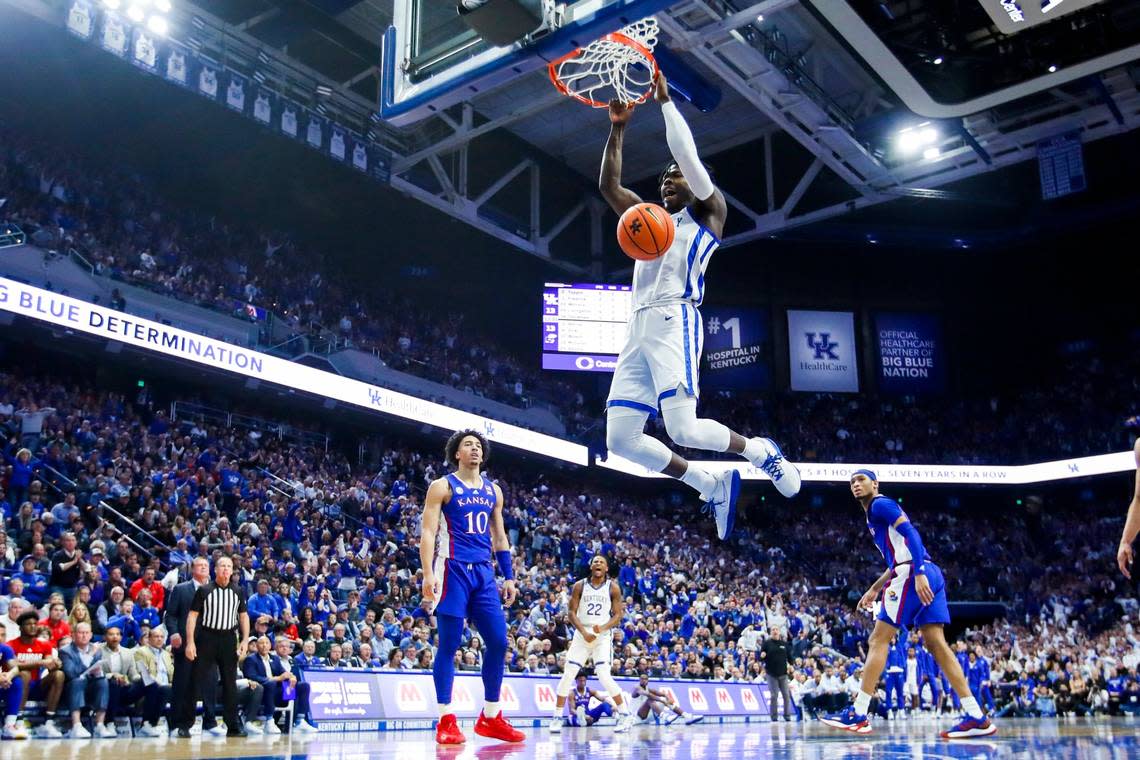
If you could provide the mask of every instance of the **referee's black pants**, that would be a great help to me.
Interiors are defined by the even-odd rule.
[[[194,702],[200,695],[204,701],[213,699],[213,687],[215,667],[220,675],[224,717],[228,731],[233,731],[241,728],[237,707],[237,638],[234,632],[199,629],[196,633],[197,658],[194,662],[193,676],[195,693]],[[216,723],[211,709],[204,714],[203,729],[213,728]]]

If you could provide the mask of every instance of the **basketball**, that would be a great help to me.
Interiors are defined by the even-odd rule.
[[[629,208],[622,214],[618,224],[617,235],[619,244],[626,255],[636,260],[652,260],[664,254],[673,243],[675,231],[674,223],[669,213],[661,206],[651,203],[639,203]]]

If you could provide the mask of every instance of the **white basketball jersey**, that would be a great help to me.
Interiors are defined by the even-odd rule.
[[[586,626],[606,624],[612,616],[610,595],[611,589],[609,580],[600,587],[596,588],[587,580],[583,582],[582,591],[576,613],[579,620]]]
[[[632,289],[634,309],[659,304],[683,302],[689,302],[698,307],[703,300],[704,288],[704,273],[710,258],[719,245],[719,239],[693,217],[691,211],[687,207],[672,215],[675,227],[675,235],[673,243],[663,255],[651,261],[635,261]]]

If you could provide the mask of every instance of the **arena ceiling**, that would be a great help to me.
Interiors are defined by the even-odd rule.
[[[904,197],[932,204],[967,199],[954,190],[957,182],[1035,157],[1038,141],[1076,130],[1085,143],[1131,130],[1140,123],[1136,60],[1140,55],[1140,0],[1064,0],[1052,3],[1051,15],[1014,23],[1001,0],[682,0],[657,15],[667,47],[722,92],[721,103],[708,115],[687,109],[698,144],[716,167],[733,211],[725,245],[744,243]],[[609,224],[593,186],[608,125],[604,115],[559,95],[538,69],[500,86],[481,90],[427,118],[399,127],[375,120],[381,82],[382,38],[402,0],[196,0],[176,7],[183,29],[193,29],[203,47],[237,69],[268,71],[301,96],[324,103],[341,122],[368,132],[393,152],[393,187],[530,254],[547,259],[573,273],[605,276],[601,261]],[[663,123],[648,112],[632,125],[625,158],[626,177],[634,183],[655,176],[665,156]],[[900,133],[917,131],[929,136],[919,151],[900,149]],[[30,8],[57,0],[13,0]]]

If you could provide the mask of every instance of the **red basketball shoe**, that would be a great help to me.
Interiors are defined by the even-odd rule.
[[[482,711],[474,727],[475,733],[482,736],[509,742],[521,742],[525,740],[525,734],[513,727],[500,711],[499,715],[494,718],[487,718]]]

